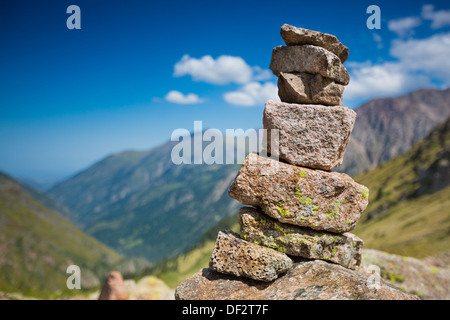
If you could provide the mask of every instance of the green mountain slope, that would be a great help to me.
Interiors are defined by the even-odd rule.
[[[356,177],[355,180],[368,187],[370,191],[369,204],[354,232],[365,241],[365,247],[377,249],[408,256],[423,257],[450,249],[450,141],[450,119],[437,127],[424,139],[416,144],[406,153],[400,156]]]
[[[66,281],[69,274],[66,274],[67,266],[74,264],[81,268],[81,284],[83,290],[99,286],[103,278],[113,265],[117,264],[121,258],[118,254],[84,233],[73,225],[60,214],[48,208],[33,197],[12,178],[0,172],[0,291],[7,292],[17,292],[26,296],[43,297],[49,297],[70,293],[66,287]]]
[[[234,165],[174,165],[171,160],[171,152],[174,142],[169,142],[159,147],[145,152],[127,151],[110,156],[77,175],[57,185],[50,191],[50,195],[77,215],[76,223],[84,230],[120,253],[129,256],[141,256],[152,262],[156,262],[165,257],[171,257],[183,252],[198,241],[204,232],[223,218],[237,211],[237,203],[228,196],[227,191],[240,166]]]

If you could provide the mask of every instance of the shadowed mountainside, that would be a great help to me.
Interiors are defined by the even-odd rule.
[[[437,125],[450,116],[450,89],[443,90],[424,89],[415,91],[403,96],[394,98],[381,98],[372,100],[356,108],[357,118],[343,162],[336,170],[354,176],[393,158],[405,152],[416,142],[424,138]]]

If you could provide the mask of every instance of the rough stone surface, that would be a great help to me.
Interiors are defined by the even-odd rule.
[[[174,289],[168,287],[162,280],[157,278],[153,276],[145,276],[137,281],[130,279],[124,281],[126,289],[129,294],[129,300],[174,300]]]
[[[311,45],[303,45],[301,46],[278,46],[273,49],[272,56],[270,64],[270,68],[276,76],[279,76],[280,72],[293,73],[299,73],[304,72],[314,74],[319,74],[336,82],[343,85],[347,85],[350,81],[350,77],[348,72],[336,55],[320,47]]]
[[[291,164],[317,169],[330,170],[338,166],[342,163],[344,156],[356,118],[356,113],[349,108],[338,106],[305,105],[291,104],[269,100],[266,104],[263,117],[263,123],[264,129],[267,129],[267,147],[268,151],[273,153]],[[271,129],[278,129],[279,139],[271,140]]]
[[[415,300],[419,297],[404,292],[382,280],[378,289],[370,288],[370,281],[367,275],[343,267],[339,265],[330,263],[320,260],[307,261],[301,260],[283,276],[270,283],[265,283],[218,273],[208,268],[200,271],[180,284],[176,289],[175,298],[179,300],[298,300],[366,300],[370,299],[381,300]]]
[[[292,260],[285,254],[272,249],[254,244],[241,239],[238,235],[229,230],[224,231],[219,231],[214,249],[210,259],[209,266],[211,269],[221,273],[230,274],[237,276],[245,277],[261,281],[271,281],[277,278],[279,274],[286,272],[293,264]]]
[[[347,59],[349,55],[349,49],[344,45],[333,35],[316,31],[314,31],[302,28],[298,28],[287,24],[284,24],[281,28],[280,34],[284,41],[286,45],[290,46],[295,45],[312,45],[319,46],[333,53],[340,58],[341,62],[344,63]]]
[[[321,171],[291,165],[252,153],[247,156],[228,192],[230,196],[244,204],[260,207],[268,215],[282,222],[311,228],[317,230],[325,230],[330,232],[341,233],[352,231],[368,203],[368,189],[364,186],[357,183],[349,176],[342,173]]]
[[[370,249],[364,249],[362,252],[362,265],[357,269],[361,272],[366,272],[370,271],[369,266],[374,265],[380,268],[380,276],[385,280],[389,282],[393,285],[409,293],[418,295],[421,299],[430,300],[450,300],[450,268],[440,267],[427,263],[428,259],[421,260],[416,258],[397,255]]]
[[[272,248],[285,253],[291,256],[298,256],[311,259],[321,259],[339,264],[350,269],[354,269],[361,264],[361,248],[364,242],[352,233],[337,234],[281,223],[276,220],[269,217],[261,211],[250,207],[245,207],[240,209],[239,216],[241,238],[254,243]]]
[[[105,281],[98,299],[101,300],[126,300],[130,297],[126,290],[123,278],[120,272],[116,271],[111,271],[108,275],[107,279]]]
[[[318,74],[300,73],[295,74],[280,72],[278,79],[278,95],[283,102],[301,104],[320,104],[334,106],[342,105],[342,97],[344,86],[336,83],[329,79]]]

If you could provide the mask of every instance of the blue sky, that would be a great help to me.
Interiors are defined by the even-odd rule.
[[[144,150],[165,143],[176,128],[192,130],[194,120],[202,120],[205,128],[217,128],[224,132],[226,128],[258,128],[262,126],[262,114],[265,100],[276,96],[276,79],[268,69],[272,48],[284,44],[278,32],[284,23],[333,34],[351,50],[346,64],[351,76],[350,85],[344,90],[344,105],[352,108],[372,98],[398,95],[423,87],[446,88],[450,82],[450,3],[446,1],[241,1],[72,1],[2,1],[0,5],[0,170],[17,177],[43,181],[63,178],[85,168],[109,154],[130,149]],[[381,10],[381,30],[369,30],[366,26],[367,6],[377,4]],[[81,30],[68,30],[66,8],[73,3],[81,8]]]

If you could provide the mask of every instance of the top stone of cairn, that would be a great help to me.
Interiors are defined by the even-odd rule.
[[[347,60],[349,53],[349,49],[344,45],[334,36],[329,34],[296,27],[286,24],[284,24],[281,28],[280,34],[284,41],[287,46],[302,45],[313,45],[321,47],[337,55],[343,64]]]

